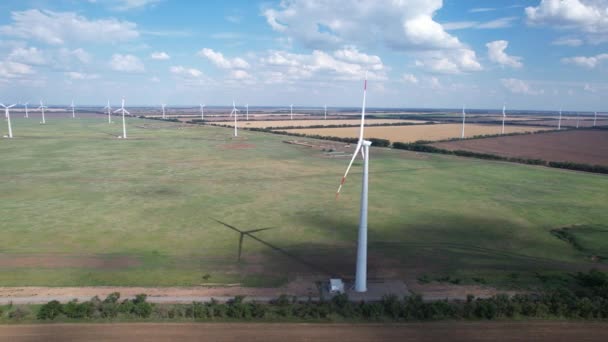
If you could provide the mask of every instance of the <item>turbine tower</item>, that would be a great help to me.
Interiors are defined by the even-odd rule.
[[[75,110],[74,101],[72,98],[70,109],[71,107],[72,113],[72,118],[75,118]]]
[[[578,130],[579,126],[580,116],[580,112],[577,112],[577,116],[576,127]]]
[[[162,118],[165,119],[166,119],[165,109],[166,105],[167,104],[161,104],[162,110]]]
[[[39,105],[38,109],[41,110],[41,117],[42,119],[41,124],[45,124],[46,123],[45,119],[45,115],[44,112],[45,108],[49,108],[48,107],[43,105],[43,101],[41,99],[40,102],[40,107]]]
[[[327,117],[327,105],[324,105],[324,118],[326,121]]]
[[[505,132],[505,127],[506,111],[506,106],[507,105],[503,104],[502,115],[502,133],[500,134],[504,134]]]
[[[107,105],[102,109],[106,109],[107,111],[108,118],[108,122],[109,124],[113,123],[111,121],[111,109],[112,109],[110,105],[109,98],[107,101]]]
[[[465,135],[465,130],[466,116],[465,107],[463,104],[462,113],[462,120],[463,118],[462,124],[461,139],[464,139]]]
[[[201,112],[201,120],[204,120],[204,109],[205,105],[203,104],[199,104]]]
[[[562,110],[560,107],[559,114],[558,129],[559,130],[561,130],[562,113]]]
[[[234,113],[234,137],[237,137],[238,135],[237,119],[237,115],[239,111],[236,107],[235,104],[234,99],[233,101],[233,108],[230,115],[232,116]]]
[[[25,109],[25,116],[23,117],[28,118],[29,118],[28,108],[28,104],[30,104],[26,102],[24,105]]]
[[[372,144],[371,141],[364,140],[364,135],[367,79],[366,73],[364,84],[363,98],[361,119],[361,123],[358,142],[350,162],[342,179],[336,194],[337,199],[341,189],[344,184],[349,171],[360,150],[364,160],[364,164],[362,182],[360,217],[358,237],[357,260],[355,283],[355,292],[367,292],[367,222],[368,200],[368,184],[369,162],[369,148]]]
[[[291,104],[290,107],[290,112],[291,120],[293,120],[293,104]]]
[[[10,117],[10,113],[9,109],[15,106],[16,104],[11,105],[7,106],[1,103],[0,104],[4,109],[5,107],[5,115],[7,119],[8,125],[8,131],[9,133],[8,138],[13,138],[11,122]]]
[[[113,112],[115,113],[120,112],[122,113],[122,117],[123,135],[119,138],[127,139],[126,125],[125,118],[125,113],[130,115],[130,114],[124,107],[125,103],[125,99],[123,97],[121,108],[120,108]]]
[[[249,112],[248,108],[248,104],[246,104],[246,120],[248,121],[249,120],[248,117],[248,112]]]
[[[597,117],[597,112],[595,112],[594,117],[593,127],[597,126],[596,125]]]

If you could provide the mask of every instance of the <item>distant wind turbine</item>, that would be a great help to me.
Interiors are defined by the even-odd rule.
[[[248,122],[248,113],[249,111],[248,104],[246,104],[246,119]]]
[[[506,106],[507,105],[503,104],[502,115],[503,116],[502,123],[502,133],[500,134],[504,134],[505,132],[505,127],[506,111]]]
[[[42,119],[41,124],[45,124],[46,123],[45,118],[45,114],[44,112],[45,108],[49,108],[48,107],[43,105],[43,101],[41,99],[40,102],[40,107],[39,105],[38,109],[41,110],[41,117]]]
[[[465,107],[463,104],[462,113],[462,120],[463,118],[462,124],[461,139],[464,139],[465,135],[465,130],[466,116]]]
[[[233,108],[230,115],[232,116],[234,113],[234,137],[237,137],[238,135],[237,121],[237,117],[239,110],[236,108],[234,100],[233,101]]]
[[[4,109],[5,107],[5,115],[7,119],[8,125],[8,129],[9,133],[8,138],[13,138],[11,121],[10,118],[10,113],[9,109],[15,106],[16,104],[11,105],[7,106],[1,103],[0,104]]]
[[[577,112],[577,116],[576,127],[578,130],[579,126],[580,116],[580,112]]]
[[[324,105],[324,118],[326,121],[327,117],[327,105]]]
[[[597,112],[595,112],[594,119],[593,127],[597,126],[596,125],[597,117]]]
[[[115,113],[120,112],[122,113],[122,117],[123,135],[119,138],[127,139],[126,123],[125,118],[125,113],[130,115],[130,113],[124,108],[125,104],[125,100],[123,97],[121,108],[120,108],[113,112]]]
[[[28,108],[28,104],[30,104],[26,102],[25,104],[24,102],[25,112],[25,116],[23,117],[28,118],[29,118]]]
[[[111,121],[111,111],[112,109],[110,105],[109,98],[107,101],[107,105],[102,109],[106,109],[107,111],[108,118],[108,122],[109,124],[113,123]]]
[[[205,105],[203,104],[199,104],[201,112],[201,120],[204,120],[204,109]]]
[[[162,118],[165,119],[166,119],[165,109],[166,105],[167,104],[161,104],[162,110]]]
[[[559,114],[558,129],[559,130],[561,130],[562,113],[562,110],[560,107]]]
[[[291,120],[293,120],[293,104],[290,105],[290,110]]]
[[[71,101],[71,105],[70,107],[72,111],[72,118],[75,118],[75,109],[74,100]]]

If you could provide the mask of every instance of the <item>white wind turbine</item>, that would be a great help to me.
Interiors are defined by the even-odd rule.
[[[357,260],[355,283],[355,291],[360,292],[367,292],[367,222],[368,200],[368,184],[369,162],[369,148],[372,144],[371,141],[364,140],[365,112],[366,106],[366,97],[367,75],[366,73],[364,85],[362,109],[360,130],[358,142],[350,162],[342,179],[336,194],[337,199],[341,189],[344,184],[349,171],[360,150],[364,160],[362,183],[360,217],[358,237]]]
[[[576,127],[578,130],[579,126],[580,116],[580,112],[577,112],[577,116]]]
[[[201,112],[201,120],[204,120],[204,109],[205,105],[203,104],[199,104]]]
[[[75,118],[75,108],[74,101],[72,98],[70,109],[71,107],[72,113],[72,118]]]
[[[29,118],[28,108],[28,104],[30,103],[26,102],[24,105],[25,109],[25,116],[23,117],[28,118]]]
[[[125,113],[130,115],[130,114],[124,107],[125,103],[125,99],[123,97],[121,108],[120,108],[113,112],[115,113],[120,112],[122,113],[122,118],[123,134],[120,138],[126,139],[127,137],[126,126],[125,117]]]
[[[162,118],[165,119],[166,119],[165,109],[166,105],[167,104],[161,104],[162,110]]]
[[[558,129],[559,130],[561,130],[562,113],[562,110],[560,107],[559,114]]]
[[[234,113],[234,137],[237,137],[238,135],[237,121],[237,117],[239,110],[236,108],[234,100],[233,101],[233,108],[230,115],[231,117]]]
[[[293,104],[291,104],[290,107],[290,112],[291,120],[293,120]]]
[[[596,125],[597,117],[597,112],[595,112],[594,117],[593,127],[597,126]]]
[[[5,107],[5,115],[7,119],[8,125],[8,131],[9,133],[8,138],[13,138],[11,121],[10,118],[10,113],[9,109],[15,106],[16,104],[11,105],[7,106],[1,103],[0,104],[4,109]]]
[[[324,118],[326,121],[327,117],[327,105],[324,105]]]
[[[502,133],[500,134],[504,134],[505,132],[505,127],[506,111],[506,106],[507,105],[503,104],[502,115]]]
[[[41,124],[45,124],[46,123],[45,118],[44,110],[49,107],[43,105],[43,101],[41,99],[40,101],[40,107],[39,105],[38,109],[41,110],[41,117],[42,119]]]
[[[462,120],[463,118],[462,124],[461,139],[464,139],[465,135],[465,130],[466,116],[465,107],[463,104],[462,113]]]
[[[107,105],[102,109],[106,109],[107,111],[108,119],[108,123],[110,124],[112,123],[111,118],[111,111],[112,109],[110,105],[109,98],[107,101]]]
[[[248,117],[249,107],[248,109],[248,104],[246,104],[246,120],[248,121],[249,120]]]

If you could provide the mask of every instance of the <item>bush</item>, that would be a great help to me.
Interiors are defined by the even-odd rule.
[[[37,315],[37,319],[42,320],[53,320],[63,312],[63,308],[61,303],[55,300],[53,300],[41,306],[39,310]]]
[[[25,319],[30,313],[30,311],[25,307],[18,306],[13,309],[13,310],[9,312],[9,318],[13,320],[19,321]]]

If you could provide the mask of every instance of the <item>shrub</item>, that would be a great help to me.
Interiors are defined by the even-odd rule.
[[[63,312],[63,308],[61,303],[55,300],[53,300],[41,306],[37,314],[37,319],[42,320],[53,320]]]
[[[25,307],[18,306],[13,309],[13,310],[9,312],[9,318],[13,320],[19,321],[25,319],[30,313],[30,311]]]

